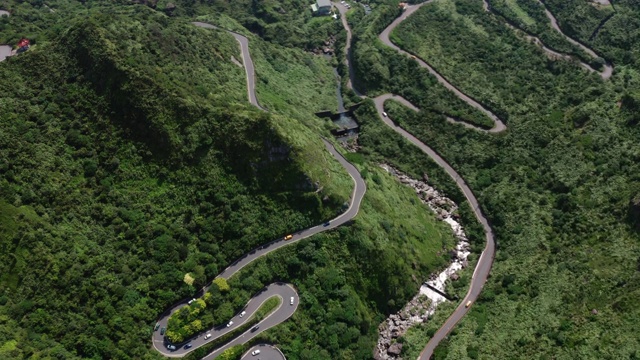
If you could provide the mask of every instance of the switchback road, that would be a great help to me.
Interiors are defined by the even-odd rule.
[[[275,297],[282,299],[280,306],[257,325],[211,352],[204,359],[212,359],[219,355],[225,350],[236,345],[244,344],[262,332],[283,322],[294,314],[299,303],[298,294],[290,284],[276,283],[268,286],[250,300],[244,309],[244,316],[237,315],[232,318],[233,324],[228,327],[224,324],[204,332],[180,344],[175,344],[176,350],[167,349],[168,341],[158,330],[153,332],[152,341],[155,350],[168,357],[182,357],[200,347],[236,329],[251,319],[262,304],[270,298]],[[346,223],[357,215],[366,189],[365,183],[357,169],[350,163],[327,141],[323,140],[327,151],[336,158],[353,179],[355,186],[351,196],[348,209],[331,221],[291,234],[292,238],[288,240],[281,238],[261,246],[250,251],[227,267],[218,277],[228,279],[247,265],[260,257],[278,249],[319,233],[333,229]],[[241,48],[242,58],[247,77],[248,94],[250,103],[259,108],[264,110],[259,104],[255,95],[255,72],[248,48],[248,39],[240,34],[230,32],[239,43]],[[185,299],[180,303],[163,313],[156,323],[159,329],[166,328],[171,315],[188,304],[189,299]],[[195,22],[194,25],[205,28],[214,29],[219,29],[211,24]],[[199,292],[198,296],[203,296],[210,286],[210,284]],[[212,334],[209,338],[205,339],[206,334]],[[191,345],[188,349],[183,346],[187,344]]]
[[[492,266],[495,253],[495,243],[493,231],[483,213],[475,196],[464,180],[438,153],[405,130],[395,124],[384,113],[384,103],[388,100],[395,100],[415,111],[420,111],[417,107],[402,97],[391,94],[383,94],[373,99],[378,114],[383,122],[421,150],[443,168],[454,181],[463,193],[470,205],[478,221],[482,224],[485,235],[485,246],[474,271],[469,289],[464,299],[443,325],[432,337],[420,355],[420,360],[428,360],[437,346],[469,310],[465,305],[469,301],[475,301],[483,288]],[[408,6],[401,16],[394,21],[379,35],[379,39],[388,46],[403,54],[414,57],[420,66],[426,69],[437,78],[439,82],[468,104],[482,111],[494,120],[494,127],[487,132],[496,133],[506,130],[506,127],[498,117],[455,87],[424,61],[399,48],[390,41],[389,35],[401,22],[422,6],[432,1],[431,0],[421,4]],[[350,35],[350,31],[345,14],[347,9],[340,4],[334,3],[340,11],[343,25]],[[468,123],[463,123],[466,127],[481,131],[485,131]],[[350,49],[349,35],[346,47]]]

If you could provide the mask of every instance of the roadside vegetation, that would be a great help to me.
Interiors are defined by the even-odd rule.
[[[1,233],[0,328],[3,338],[0,357],[11,358],[58,356],[66,358],[139,358],[149,355],[149,337],[155,317],[176,301],[191,295],[234,259],[254,247],[296,229],[307,227],[337,215],[353,188],[350,177],[330,156],[324,156],[324,145],[308,128],[299,125],[285,134],[278,131],[289,118],[258,111],[247,103],[244,71],[228,59],[239,54],[236,41],[226,33],[201,30],[183,21],[172,21],[143,6],[112,8],[112,13],[69,19],[65,30],[26,53],[0,63],[2,103],[0,112],[2,173],[0,184]],[[182,281],[188,272],[194,280],[191,286]]]
[[[494,13],[513,25],[539,38],[547,47],[563,53],[575,56],[582,61],[588,64],[597,70],[601,69],[604,63],[603,59],[594,58],[585,52],[580,47],[569,42],[565,37],[552,27],[550,22],[545,13],[545,9],[539,0],[489,0],[492,11]]]
[[[620,0],[612,1],[613,6],[596,6],[587,1],[570,0],[566,1],[546,0],[547,5],[557,18],[564,32],[582,42],[592,47],[605,58],[611,61],[616,65],[630,65],[636,69],[640,67],[640,50],[634,45],[640,43],[640,9],[634,0]]]
[[[297,229],[315,225],[338,214],[354,188],[351,179],[327,153],[315,132],[326,126],[310,114],[334,101],[335,81],[328,62],[304,53],[290,44],[275,44],[256,39],[256,68],[266,80],[258,95],[270,99],[277,112],[264,113],[247,104],[245,71],[230,60],[240,58],[237,42],[226,32],[193,27],[189,16],[168,17],[145,6],[88,2],[86,6],[62,1],[49,4],[55,12],[22,3],[5,7],[16,10],[9,23],[36,29],[38,42],[31,51],[0,63],[1,74],[0,151],[1,164],[0,197],[0,357],[20,359],[33,357],[90,358],[161,358],[148,344],[156,317],[177,301],[189,297],[227,265],[248,250]],[[229,281],[229,303],[212,295],[189,310],[179,328],[191,326],[201,317],[212,316],[214,323],[239,310],[254,293],[273,281],[293,282],[304,296],[295,318],[267,333],[280,334],[277,340],[288,354],[319,354],[316,359],[369,358],[377,336],[377,325],[388,313],[401,308],[430,273],[446,264],[454,237],[414,195],[377,166],[378,158],[359,158],[369,189],[362,212],[353,224],[271,254]],[[288,81],[276,72],[289,61]],[[310,343],[308,352],[298,351]]]
[[[441,154],[459,171],[477,195],[496,234],[498,249],[494,266],[480,298],[450,337],[436,351],[436,359],[493,358],[506,359],[540,357],[572,358],[577,354],[585,358],[624,358],[637,356],[638,339],[633,330],[640,317],[636,300],[640,295],[640,271],[638,253],[638,196],[640,181],[638,177],[637,131],[638,77],[634,67],[616,66],[617,75],[606,82],[574,65],[561,61],[551,61],[502,26],[498,19],[485,13],[480,2],[464,0],[442,0],[426,6],[405,21],[394,34],[406,50],[420,54],[462,89],[482,101],[496,104],[502,112],[509,115],[509,128],[504,134],[486,135],[446,123],[441,119],[391,104],[387,108],[389,116]],[[434,323],[412,329],[401,341],[407,342],[407,358],[415,357],[444,319],[437,314]]]
[[[437,82],[436,78],[420,67],[416,61],[391,49],[378,40],[378,34],[400,13],[396,3],[390,2],[378,6],[375,12],[365,16],[363,10],[358,7],[357,12],[348,19],[353,22],[351,26],[354,32],[353,45],[353,58],[355,73],[358,80],[355,85],[358,90],[372,97],[386,92],[390,92],[400,95],[409,100],[424,110],[432,113],[454,117],[482,127],[489,128],[493,127],[493,121],[480,111],[468,105]],[[344,77],[349,76],[343,66]]]

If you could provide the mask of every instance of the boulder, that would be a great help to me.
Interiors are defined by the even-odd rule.
[[[387,354],[393,356],[398,356],[401,354],[402,348],[402,344],[398,343],[393,343],[387,350]]]
[[[594,315],[597,315],[598,314],[598,310],[596,309],[592,309],[591,313]]]

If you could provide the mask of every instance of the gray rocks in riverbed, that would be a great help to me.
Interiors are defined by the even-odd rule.
[[[399,356],[402,350],[402,344],[398,343],[393,343],[387,350],[387,354],[395,357]]]
[[[434,273],[429,276],[428,284],[444,292],[444,285],[447,279],[458,280],[460,276],[455,272],[467,266],[467,260],[469,244],[463,229],[459,222],[458,206],[450,199],[446,197],[422,180],[413,179],[387,164],[382,164],[381,167],[394,176],[402,183],[413,188],[419,197],[434,213],[437,219],[450,225],[454,235],[458,241],[456,249],[444,249],[438,252],[438,257],[447,253],[453,262],[441,273]],[[395,314],[391,314],[379,327],[379,339],[373,355],[376,360],[401,360],[402,345],[394,340],[404,335],[409,327],[427,321],[433,314],[438,304],[446,299],[442,296],[423,286],[420,291],[402,310]],[[428,181],[426,173],[423,178]],[[415,276],[411,277],[415,281]]]

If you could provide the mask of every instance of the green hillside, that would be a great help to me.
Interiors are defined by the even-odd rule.
[[[340,213],[354,186],[344,169],[325,151],[319,136],[328,136],[329,124],[311,114],[335,104],[335,82],[329,62],[301,50],[302,44],[279,44],[249,35],[258,77],[258,96],[271,111],[263,112],[248,104],[244,69],[231,60],[241,58],[237,42],[226,32],[194,27],[189,13],[172,17],[143,5],[51,1],[52,13],[39,4],[9,3],[13,16],[0,22],[7,43],[27,32],[36,42],[30,51],[0,63],[0,268],[0,358],[89,358],[146,359],[162,357],[149,344],[156,317],[177,301],[190,296],[240,255],[291,231],[316,225]],[[444,264],[454,237],[412,193],[377,166],[378,157],[354,156],[370,189],[354,224],[279,251],[243,270],[241,284],[231,280],[238,307],[258,289],[274,281],[292,281],[306,301],[291,321],[267,332],[264,338],[277,342],[293,359],[305,343],[317,359],[369,358],[376,340],[378,323],[416,294],[420,280]],[[191,286],[183,281],[186,273],[196,279]],[[241,26],[239,21],[226,19],[228,25]]]
[[[498,104],[509,116],[508,131],[502,135],[484,136],[408,110],[400,106],[388,106],[389,114],[419,138],[432,146],[458,169],[476,192],[492,223],[497,239],[498,249],[491,276],[478,300],[450,337],[436,352],[435,359],[553,359],[632,359],[638,356],[639,340],[636,329],[640,313],[637,308],[640,287],[637,196],[640,186],[638,160],[637,69],[620,65],[609,82],[564,61],[550,61],[532,45],[527,45],[511,31],[504,31],[501,18],[485,14],[480,2],[468,0],[441,0],[422,8],[398,27],[395,34],[405,49],[420,55],[460,88],[484,102]],[[414,358],[424,348],[425,340],[439,328],[447,314],[441,314],[430,324],[409,333],[405,338],[407,357]]]

